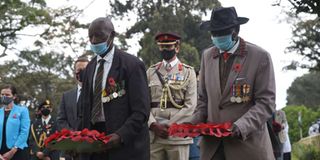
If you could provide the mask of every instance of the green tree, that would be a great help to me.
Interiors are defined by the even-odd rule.
[[[87,39],[80,36],[80,32],[88,28],[88,24],[80,23],[78,20],[83,11],[75,7],[64,7],[55,9],[47,6],[46,0],[0,0],[0,52],[0,58],[8,54],[17,56],[13,60],[5,62],[1,60],[0,69],[0,84],[11,83],[15,85],[25,99],[29,99],[36,103],[41,100],[48,99],[52,101],[54,107],[56,107],[60,101],[62,93],[74,86],[72,74],[72,67],[73,59],[84,52]],[[22,48],[19,42],[26,37],[32,37],[31,45],[26,48]]]
[[[318,84],[320,77],[320,72],[316,72],[314,71],[297,78],[294,81],[287,91],[287,105],[303,105],[307,107],[314,108],[319,108],[320,104],[320,87]]]
[[[0,3],[0,51],[2,51],[0,58],[8,54],[8,50],[14,53],[20,52],[22,49],[16,45],[17,40],[23,38],[25,36],[34,37],[35,41],[35,46],[39,46],[48,48],[49,47],[55,48],[57,47],[52,45],[58,45],[62,48],[68,48],[74,52],[84,51],[85,38],[76,36],[81,29],[87,28],[88,24],[83,24],[78,21],[78,16],[84,11],[73,7],[69,7],[54,9],[47,6],[45,0],[2,0]],[[37,27],[35,33],[29,31]]]
[[[114,18],[123,19],[128,18],[128,15],[136,15],[137,17],[135,24],[127,30],[125,34],[127,38],[131,38],[135,35],[143,34],[142,38],[139,41],[141,48],[138,53],[138,56],[143,59],[146,65],[149,66],[159,61],[160,58],[157,47],[154,40],[154,36],[159,32],[175,32],[182,36],[181,52],[178,56],[186,63],[193,66],[197,69],[199,68],[200,59],[200,52],[211,44],[209,33],[199,30],[199,25],[201,22],[201,16],[205,14],[212,8],[220,6],[220,3],[216,0],[191,0],[187,1],[183,0],[172,1],[166,0],[158,0],[156,1],[152,0],[130,1],[110,0],[112,11],[112,15]]]
[[[46,99],[50,99],[55,108],[60,102],[61,97],[63,92],[73,87],[74,87],[75,81],[74,83],[71,73],[73,60],[70,56],[66,57],[64,55],[51,52],[43,54],[38,50],[33,51],[24,51],[19,54],[20,59],[6,62],[5,64],[0,66],[0,71],[1,79],[0,84],[6,84],[10,83],[16,86],[24,100],[27,99],[36,99],[36,101],[42,101]]]
[[[297,61],[293,61],[290,65],[286,66],[285,69],[295,69],[298,67],[304,68],[308,68],[311,70],[320,70],[320,18],[319,20],[320,12],[320,0],[288,0],[292,7],[288,12],[287,10],[289,20],[290,18],[293,22],[293,29],[292,34],[293,34],[290,46],[287,47],[287,53],[296,53],[306,58],[309,62],[305,63]]]
[[[285,111],[287,119],[289,126],[289,135],[291,143],[292,144],[300,140],[300,135],[298,118],[299,112],[301,112],[302,126],[301,124],[302,129],[303,137],[307,137],[308,135],[308,130],[312,123],[313,122],[320,118],[320,110],[315,110],[308,108],[304,106],[288,106],[282,109]]]

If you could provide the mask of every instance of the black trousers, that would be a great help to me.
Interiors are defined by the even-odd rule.
[[[283,160],[291,160],[291,152],[287,152],[283,154]]]
[[[221,142],[219,146],[218,147],[218,148],[214,154],[211,160],[225,160],[226,158],[225,157],[224,150],[224,146],[222,142]]]
[[[29,157],[28,148],[23,148],[25,149],[18,149],[18,151],[16,152],[11,160],[29,160]],[[1,155],[5,154],[7,152],[11,150],[7,148],[4,149],[1,149],[0,152]]]

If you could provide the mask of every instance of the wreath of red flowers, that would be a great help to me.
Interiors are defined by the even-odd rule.
[[[110,136],[106,136],[103,132],[101,133],[95,130],[92,130],[84,129],[81,131],[71,131],[67,129],[62,129],[60,132],[56,131],[55,133],[51,135],[45,140],[45,144],[49,149],[56,150],[68,151],[80,153],[88,153],[104,151],[105,150],[104,145],[108,143],[111,137]]]
[[[196,125],[188,124],[172,124],[169,129],[169,134],[170,136],[181,137],[196,137],[200,135],[206,135],[218,137],[223,137],[230,136],[231,134],[231,128],[232,124],[229,122],[225,122],[227,123],[218,124],[206,123],[208,124],[202,123]]]

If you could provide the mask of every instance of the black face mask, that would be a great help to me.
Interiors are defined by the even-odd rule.
[[[45,116],[48,116],[50,114],[50,110],[47,108],[45,108],[41,110],[41,114]]]
[[[1,96],[0,99],[0,105],[9,105],[13,100],[13,98],[5,96]]]
[[[84,76],[84,70],[80,70],[77,74],[76,72],[76,78],[79,82],[83,82]]]
[[[162,59],[167,60],[168,60],[172,59],[175,55],[176,54],[175,50],[164,50],[159,52],[161,52],[161,55]]]

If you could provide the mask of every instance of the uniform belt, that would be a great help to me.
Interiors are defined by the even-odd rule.
[[[160,106],[160,102],[151,102],[151,108],[159,108]],[[167,101],[167,107],[165,108],[177,108],[169,101]],[[184,101],[175,101],[176,104],[180,105],[184,105]]]

